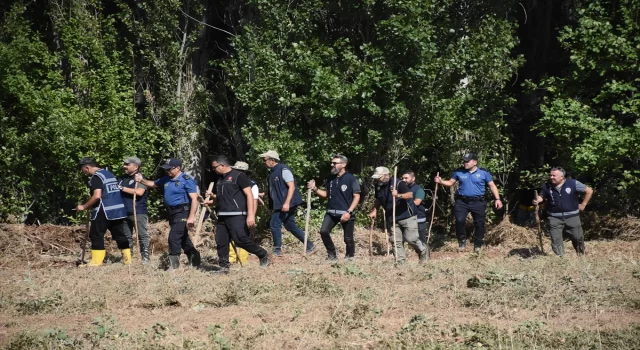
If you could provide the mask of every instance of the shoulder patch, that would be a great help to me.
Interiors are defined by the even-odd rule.
[[[192,178],[188,175],[186,174],[185,174],[182,175],[183,179],[188,180]]]

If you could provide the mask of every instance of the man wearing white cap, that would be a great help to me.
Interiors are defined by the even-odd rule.
[[[147,187],[143,184],[139,183],[136,189],[135,175],[141,173],[139,169],[141,165],[141,161],[138,157],[132,156],[123,160],[123,170],[127,176],[119,180],[119,187],[121,191],[124,204],[127,211],[127,217],[125,220],[132,233],[135,226],[134,220],[137,221],[139,246],[143,264],[149,264],[150,255],[150,248],[149,236],[147,232],[148,219],[147,196]],[[136,195],[136,199],[135,203],[133,202],[134,192]],[[136,210],[136,218],[134,219],[134,205]],[[133,247],[133,243],[130,236],[130,246]]]
[[[295,222],[295,213],[297,206],[303,203],[302,199],[292,172],[286,165],[280,163],[280,158],[278,153],[272,149],[267,152],[259,155],[270,170],[268,182],[268,190],[272,213],[270,224],[273,237],[273,255],[278,256],[282,256],[282,225],[300,241],[304,243],[304,231],[299,228]],[[307,241],[307,254],[315,253],[317,249],[311,241]]]
[[[420,239],[419,236],[417,220],[417,210],[413,200],[413,194],[406,182],[396,178],[391,178],[389,169],[385,167],[377,167],[372,177],[377,183],[375,189],[375,200],[373,208],[369,216],[374,220],[377,215],[377,208],[382,205],[385,209],[387,218],[387,223],[389,234],[389,239],[396,247],[399,263],[404,263],[406,259],[404,247],[404,241],[410,244],[419,255],[420,262],[423,263],[427,261],[427,249]],[[394,200],[396,204],[395,229],[402,234],[395,234],[395,242],[393,242],[393,204]]]

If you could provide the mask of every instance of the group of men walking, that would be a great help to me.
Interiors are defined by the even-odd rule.
[[[118,180],[113,173],[99,167],[93,158],[84,158],[78,163],[82,172],[91,177],[89,182],[91,197],[86,203],[77,206],[77,210],[91,210],[92,225],[90,230],[92,257],[89,266],[100,266],[105,258],[104,235],[109,229],[121,252],[123,264],[131,264],[132,230],[136,225],[142,264],[149,263],[149,247],[147,197],[149,188],[164,188],[164,203],[167,209],[171,228],[168,237],[170,268],[176,269],[180,266],[179,256],[184,250],[190,265],[198,267],[201,263],[200,254],[189,237],[188,229],[195,225],[199,203],[197,186],[193,178],[183,172],[181,160],[170,158],[161,166],[167,174],[153,181],[146,179],[140,171],[141,161],[136,157],[127,157],[123,163],[124,178]],[[258,201],[262,201],[256,182],[248,177],[248,164],[240,161],[233,165],[226,156],[217,156],[210,165],[218,176],[212,191],[206,193],[208,199],[202,203],[208,207],[215,205],[216,220],[215,233],[219,267],[218,271],[227,272],[230,267],[230,249],[242,249],[257,256],[262,267],[269,266],[272,256],[282,256],[282,226],[301,242],[305,242],[305,233],[295,223],[295,209],[303,203],[293,171],[280,161],[280,155],[275,151],[271,150],[260,155],[269,171],[267,194],[272,212],[270,222],[273,244],[271,253],[257,244],[250,235],[255,226]],[[374,221],[381,206],[385,215],[386,227],[398,264],[406,261],[404,241],[418,254],[420,262],[426,262],[430,254],[426,233],[428,224],[424,189],[417,185],[415,172],[407,169],[400,178],[394,178],[387,167],[377,167],[372,177],[375,183],[374,205],[368,216]],[[361,188],[358,179],[347,171],[348,158],[338,153],[330,159],[331,173],[321,190],[313,179],[306,184],[308,189],[327,202],[325,215],[320,230],[320,236],[325,247],[328,261],[337,260],[337,250],[330,233],[339,223],[342,227],[347,261],[355,259],[355,212],[360,202]],[[459,251],[465,251],[467,238],[465,228],[467,216],[471,213],[474,225],[474,252],[479,253],[483,245],[486,211],[485,193],[488,186],[494,196],[496,209],[503,208],[499,192],[489,172],[478,167],[476,154],[468,153],[463,156],[463,167],[453,172],[450,179],[434,178],[435,183],[449,187],[458,184],[454,209]],[[552,168],[549,175],[549,183],[545,184],[534,204],[545,202],[549,218],[553,250],[558,255],[564,255],[562,233],[567,230],[577,252],[582,255],[585,251],[579,213],[589,203],[593,190],[578,181],[564,178],[566,172],[561,168]],[[311,241],[307,241],[306,254],[315,254],[319,250]],[[578,203],[578,192],[586,194],[582,203]]]

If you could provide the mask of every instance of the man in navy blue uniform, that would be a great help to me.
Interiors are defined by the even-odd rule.
[[[454,212],[456,223],[456,231],[459,244],[458,251],[463,251],[466,247],[466,239],[465,225],[468,214],[471,213],[475,229],[474,234],[474,253],[480,253],[483,242],[485,231],[486,205],[485,199],[486,185],[488,185],[495,199],[495,209],[501,209],[502,205],[499,192],[489,172],[477,166],[477,156],[473,153],[466,153],[463,157],[463,167],[453,172],[451,179],[444,181],[437,175],[434,182],[450,187],[459,182],[459,187],[455,196],[455,205]]]
[[[89,183],[91,196],[89,200],[83,204],[77,206],[75,210],[80,211],[91,209],[91,222],[90,233],[92,256],[88,266],[98,266],[102,265],[106,254],[104,243],[104,235],[108,229],[112,235],[122,253],[122,260],[125,265],[131,264],[131,252],[129,238],[131,234],[124,220],[127,215],[118,185],[116,177],[109,171],[99,167],[95,159],[85,157],[80,160],[78,165],[83,174],[91,176]]]
[[[572,179],[565,179],[566,173],[564,169],[560,167],[553,167],[549,173],[549,181],[542,186],[542,189],[538,196],[533,202],[533,205],[545,202],[548,218],[549,230],[552,242],[552,249],[557,256],[564,256],[564,249],[563,232],[567,232],[578,255],[583,255],[585,251],[584,238],[580,218],[580,211],[583,211],[589,202],[593,194],[593,190],[579,181]],[[579,203],[578,193],[584,193],[584,199]]]
[[[425,192],[423,188],[415,182],[416,180],[415,172],[411,170],[408,170],[403,173],[402,178],[405,183],[406,183],[413,194],[413,200],[417,210],[417,218],[418,230],[420,239],[423,243],[429,253],[429,246],[428,246],[426,233],[428,224],[427,220],[425,202],[424,204],[425,196]]]
[[[280,162],[279,154],[276,151],[271,150],[258,156],[262,157],[266,167],[270,169],[268,181],[268,190],[272,213],[270,224],[273,238],[273,255],[278,256],[282,256],[282,231],[281,227],[283,226],[299,240],[304,243],[304,231],[299,228],[295,222],[295,212],[297,207],[303,202],[291,169]],[[307,241],[307,254],[315,253],[317,249],[311,241]]]
[[[139,247],[143,264],[148,264],[150,257],[150,239],[147,231],[148,219],[147,196],[147,187],[139,182],[136,189],[135,175],[140,172],[141,161],[138,157],[132,156],[123,160],[123,170],[127,176],[120,180],[119,188],[121,189],[123,200],[127,213],[126,222],[131,232],[135,227],[135,219],[137,222]],[[134,193],[136,193],[136,200],[135,205],[133,202]],[[134,218],[134,204],[136,209],[136,218]],[[133,243],[130,239],[130,244],[133,248]]]
[[[197,186],[193,178],[181,171],[182,164],[180,160],[173,158],[169,158],[161,167],[165,170],[167,175],[153,181],[143,179],[142,174],[137,173],[134,180],[150,188],[164,187],[164,203],[167,208],[169,215],[170,230],[168,238],[169,252],[169,261],[171,269],[178,269],[180,264],[179,259],[182,249],[187,256],[191,265],[197,267],[201,264],[201,259],[200,254],[193,244],[188,234],[188,228],[194,226],[196,213],[198,208],[198,199]]]
[[[250,237],[250,229],[255,228],[255,209],[256,201],[252,192],[253,184],[245,173],[231,167],[228,158],[224,156],[217,156],[212,163],[212,168],[221,176],[217,183],[213,193],[213,199],[204,204],[216,203],[217,207],[217,213],[218,221],[216,225],[215,237],[216,241],[219,263],[222,272],[227,272],[230,267],[229,256],[229,245],[232,240],[237,248],[241,248],[259,257],[261,268],[269,265],[270,261],[267,251],[255,243]]]
[[[333,157],[331,161],[331,176],[327,179],[326,186],[326,190],[320,190],[313,179],[306,185],[321,198],[327,198],[327,210],[321,226],[320,233],[323,242],[327,250],[328,260],[332,261],[337,259],[336,249],[330,235],[333,228],[339,223],[342,225],[344,234],[344,241],[346,245],[346,260],[352,260],[355,256],[355,245],[354,236],[355,216],[354,211],[359,203],[360,195],[360,184],[357,178],[350,173],[346,171],[348,160],[346,156],[338,154]]]
[[[403,263],[407,260],[404,248],[404,241],[411,245],[419,256],[420,262],[422,263],[427,261],[427,249],[419,238],[417,219],[417,210],[413,201],[413,194],[406,183],[399,179],[392,178],[388,168],[384,167],[377,167],[372,177],[376,181],[374,206],[369,216],[375,220],[377,213],[377,208],[383,206],[385,210],[390,242],[396,245],[398,263]],[[396,228],[395,243],[393,240],[393,202],[396,202]]]

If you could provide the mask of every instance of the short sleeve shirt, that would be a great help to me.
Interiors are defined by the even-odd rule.
[[[294,181],[294,177],[292,173],[289,169],[284,169],[282,172],[282,179],[286,182],[292,182]]]
[[[99,176],[93,176],[90,180],[90,194],[92,197],[95,190],[100,190],[102,189],[103,183]],[[92,207],[95,208],[99,206],[101,202],[97,201]]]
[[[168,176],[163,177],[154,181],[156,186],[164,188],[164,204],[168,206],[175,206],[183,204],[190,204],[191,200],[189,196],[190,193],[197,193],[197,187],[193,179],[181,172],[175,179]]]
[[[418,188],[413,199],[419,199],[423,201],[424,201],[425,197],[425,191],[420,187],[418,187]]]
[[[459,188],[456,194],[463,196],[472,197],[485,196],[486,184],[493,181],[490,173],[478,167],[474,172],[464,169],[459,169],[453,172],[452,178],[459,182]]]

